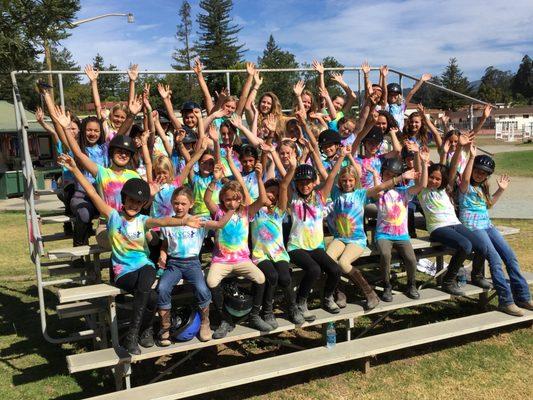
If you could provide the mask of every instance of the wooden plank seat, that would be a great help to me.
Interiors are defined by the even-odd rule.
[[[47,251],[47,257],[51,260],[56,260],[62,258],[77,258],[90,255],[99,255],[108,251],[95,244],[82,246],[72,247],[68,247],[55,249]]]
[[[68,222],[72,220],[72,218],[62,214],[60,215],[52,215],[41,217],[39,217],[40,222],[43,224],[56,224]]]
[[[96,314],[104,310],[105,304],[98,299],[88,301],[82,301],[57,305],[56,310],[57,315],[59,319],[73,318],[80,317],[88,315]]]
[[[484,313],[376,335],[339,343],[333,349],[328,349],[324,346],[263,359],[255,361],[172,379],[156,383],[94,397],[93,400],[118,400],[126,398],[130,400],[161,399],[178,399],[211,392],[312,369],[358,359],[362,359],[402,349],[467,335],[502,327],[519,324],[533,320],[533,312],[528,312],[522,317],[515,317],[496,311]]]
[[[65,303],[86,300],[108,297],[113,297],[118,295],[122,293],[121,289],[109,284],[103,283],[98,284],[62,289],[61,288],[58,292],[59,303]]]

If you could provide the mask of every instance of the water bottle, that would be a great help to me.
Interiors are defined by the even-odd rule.
[[[336,344],[336,331],[334,322],[330,322],[327,324],[326,335],[327,348],[330,349],[334,348]]]
[[[457,282],[459,287],[462,287],[466,286],[467,282],[467,276],[466,271],[464,267],[461,267],[458,272],[457,277]]]

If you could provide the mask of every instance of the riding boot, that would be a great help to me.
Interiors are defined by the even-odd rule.
[[[133,313],[131,323],[128,331],[125,338],[123,347],[132,355],[137,355],[142,354],[138,344],[139,334],[144,315],[146,309],[146,305],[150,294],[149,292],[138,292],[134,294],[133,309]]]
[[[212,336],[212,332],[210,328],[209,313],[209,305],[203,308],[200,308],[201,318],[201,324],[199,334],[199,340],[203,342],[211,340]]]
[[[380,300],[375,292],[358,269],[352,268],[347,275],[351,282],[355,284],[363,293],[366,299],[366,308],[369,310],[374,308],[378,305]]]
[[[287,309],[287,313],[290,321],[297,325],[304,324],[305,320],[299,308],[297,307],[295,299],[295,293],[291,285],[284,288],[283,289],[285,297]]]

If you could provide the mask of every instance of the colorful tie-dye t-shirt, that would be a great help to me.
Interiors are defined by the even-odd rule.
[[[103,144],[96,144],[92,146],[86,146],[85,151],[86,155],[96,164],[107,168],[109,165],[108,151],[108,147],[105,143]],[[83,173],[84,175],[90,183],[94,184],[96,178],[92,174],[84,170]],[[76,187],[80,190],[83,190],[80,184]]]
[[[233,175],[227,161],[227,148],[225,147],[221,147],[220,150],[221,158],[221,162],[223,166],[224,170],[224,175],[225,177],[229,177]],[[239,159],[238,146],[234,146],[232,156],[233,161],[237,169],[242,171],[242,167],[241,163]]]
[[[217,230],[215,234],[215,244],[213,252],[212,263],[238,263],[250,260],[250,253],[248,245],[249,226],[248,209],[246,206],[242,212],[234,214],[223,228]],[[218,221],[227,213],[219,207],[214,216],[214,220]]]
[[[283,240],[282,225],[286,213],[276,207],[269,213],[267,208],[263,207],[257,213],[251,223],[252,240],[253,246],[252,259],[256,264],[264,260],[270,260],[274,262],[285,261],[289,262],[289,257],[285,248]]]
[[[404,126],[404,125],[406,105],[404,101],[403,100],[401,104],[388,104],[385,108],[385,110],[389,112],[394,118],[399,126],[399,130],[402,131]]]
[[[176,177],[173,182],[163,184],[159,192],[154,196],[151,207],[150,214],[153,218],[160,218],[172,216],[174,215],[173,207],[171,202],[171,198],[174,190],[182,185],[179,177]]]
[[[148,246],[145,237],[145,225],[146,221],[149,217],[141,214],[137,215],[133,220],[129,221],[122,217],[118,211],[112,209],[107,222],[107,227],[110,245],[112,250],[111,260],[116,281],[125,274],[136,271],[146,265],[154,266],[150,260]]]
[[[154,160],[158,157],[163,155],[164,156],[168,157],[168,154],[165,147],[163,140],[166,140],[168,144],[172,147],[173,143],[173,136],[171,132],[166,132],[164,135],[164,139],[159,135],[156,136],[154,142],[152,156],[152,160]]]
[[[486,201],[481,188],[469,185],[466,193],[461,193],[460,190],[458,195],[459,215],[459,219],[468,229],[473,230],[486,229],[491,227],[492,225],[488,212]]]
[[[378,213],[375,240],[384,239],[395,241],[409,240],[410,238],[408,231],[408,204],[412,197],[409,193],[409,188],[404,186],[391,189],[386,191],[380,195],[377,203]]]
[[[122,206],[121,190],[123,186],[129,179],[136,178],[140,178],[136,171],[128,170],[122,170],[122,173],[118,174],[110,168],[106,168],[98,164],[98,171],[95,179],[95,183],[104,201],[110,206],[116,210],[121,212]]]
[[[361,184],[363,188],[368,189],[374,187],[374,180],[373,173],[368,170],[368,166],[375,170],[380,174],[383,156],[382,154],[378,156],[368,157],[357,156],[356,161],[361,167]]]
[[[425,188],[417,195],[423,210],[426,221],[426,227],[429,234],[436,229],[442,227],[461,224],[456,215],[455,210],[448,195],[444,189],[440,190],[433,190]]]
[[[187,226],[177,226],[173,227],[161,227],[161,238],[166,240],[168,244],[167,252],[169,257],[178,258],[183,258],[198,257],[207,232],[205,228],[194,228]]]
[[[319,191],[316,191],[312,194],[311,201],[306,201],[294,193],[290,204],[290,212],[292,220],[292,224],[287,249],[289,251],[298,249],[309,250],[314,250],[318,248],[324,248],[323,220],[326,214],[326,206]]]
[[[457,170],[457,174],[462,175],[466,166],[468,162],[468,154],[466,150],[462,149],[461,149],[458,157]],[[447,155],[446,158],[446,166],[449,167],[451,166],[451,162],[453,157],[455,153],[450,151]]]
[[[73,173],[66,168],[65,167],[61,167],[62,173],[62,184],[64,188],[67,185],[75,182],[75,179]],[[56,143],[56,151],[58,155],[61,154],[65,153],[61,142]],[[74,157],[73,153],[69,150],[67,154],[71,156],[72,157]]]
[[[366,189],[357,189],[352,192],[341,192],[338,187],[334,187],[332,194],[333,207],[332,212],[328,217],[328,221],[331,218],[334,224],[334,238],[341,240],[344,243],[354,243],[363,248],[366,247],[367,239],[364,229],[364,208],[367,196]]]
[[[205,216],[209,216],[209,211],[205,203],[204,198],[205,193],[209,184],[213,180],[213,176],[211,175],[204,177],[198,173],[194,173],[193,177],[191,182],[193,186],[193,196],[194,202],[192,212],[195,215]],[[213,202],[218,204],[219,200],[219,193],[222,185],[219,181],[216,186],[216,189],[213,193],[212,198]]]
[[[259,190],[257,178],[257,173],[256,175],[255,171],[251,171],[251,172],[245,175],[243,175],[243,180],[253,202],[254,201],[259,197]]]

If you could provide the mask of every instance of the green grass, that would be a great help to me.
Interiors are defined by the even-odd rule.
[[[530,328],[512,329],[405,350],[381,356],[371,361],[372,367],[369,374],[363,375],[355,361],[222,391],[194,399],[332,399],[381,399],[393,397],[400,400],[421,399],[531,399],[533,375],[533,334]],[[66,400],[83,398],[115,390],[110,375],[102,371],[68,375],[65,357],[70,354],[89,349],[91,342],[60,346],[48,343],[42,338],[38,317],[38,306],[33,264],[28,260],[24,216],[20,213],[0,213],[2,236],[0,246],[0,399],[45,399],[58,398]],[[228,347],[208,348],[174,371],[173,377],[262,358],[274,354],[286,353],[290,350],[257,341],[252,341],[243,345],[244,352],[235,344]],[[461,316],[479,312],[474,300],[441,303],[403,310],[390,316],[376,328],[376,333],[384,332]],[[516,251],[523,270],[533,271],[533,222],[518,220],[499,220],[495,223],[521,228],[521,234],[508,238],[511,245]],[[280,339],[306,346],[324,345],[320,327],[280,334]],[[84,327],[80,320],[56,320],[51,306],[48,311],[51,336],[58,336]],[[147,383],[163,366],[154,365],[153,360],[134,366],[133,385]],[[360,332],[372,321],[369,317],[356,320],[356,332]],[[45,290],[46,304],[52,305],[57,303],[54,290]],[[43,228],[49,233],[61,226],[48,225]],[[343,340],[342,327],[338,324],[339,340]],[[71,245],[67,240],[55,246]]]
[[[512,176],[518,176],[533,177],[533,151],[517,151],[515,152],[511,152],[499,153],[495,155],[496,166],[499,173],[506,173]]]

